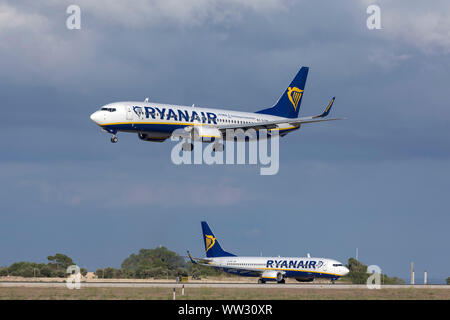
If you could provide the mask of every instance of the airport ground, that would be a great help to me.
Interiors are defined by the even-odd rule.
[[[125,281],[95,279],[97,281],[81,282],[81,289],[68,289],[63,281],[48,282],[47,278],[37,278],[32,281],[24,281],[20,279],[8,279],[2,278],[0,282],[0,300],[7,300],[37,299],[46,300],[127,300],[156,299],[173,300],[173,290],[175,289],[177,300],[229,299],[234,300],[266,300],[278,299],[287,300],[291,299],[300,300],[450,300],[450,285],[389,285],[383,286],[379,289],[369,289],[364,285],[317,283],[307,283],[289,282],[285,284],[268,283],[263,285],[255,283],[254,278],[244,278],[239,281],[232,282],[221,279],[211,279],[200,281],[191,281],[184,283],[178,283],[169,280]],[[181,292],[184,285],[184,296]]]

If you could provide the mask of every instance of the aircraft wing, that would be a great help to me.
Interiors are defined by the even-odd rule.
[[[246,124],[242,124],[220,125],[216,127],[220,130],[233,129],[243,128],[244,129],[253,128],[258,130],[261,129],[272,129],[277,127],[276,124],[285,124],[287,123],[293,125],[298,125],[307,123],[311,123],[327,121],[339,120],[343,120],[346,118],[338,118],[324,119],[329,113],[334,102],[335,98],[334,96],[330,101],[323,113],[319,115],[289,119],[276,120],[272,121],[267,121],[258,123]]]

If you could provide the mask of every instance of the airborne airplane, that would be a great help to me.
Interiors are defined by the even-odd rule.
[[[285,278],[294,278],[300,282],[308,282],[312,281],[316,278],[322,278],[329,279],[333,282],[340,277],[347,275],[349,271],[343,264],[333,259],[321,258],[306,257],[251,257],[237,256],[223,250],[218,241],[205,221],[201,222],[206,253],[207,258],[193,258],[188,250],[188,255],[192,263],[213,267],[224,271],[231,274],[249,277],[259,277],[258,283],[264,283],[267,281],[276,281],[279,283],[285,283]]]
[[[298,117],[299,112],[309,68],[303,66],[288,87],[274,106],[253,113],[220,109],[194,107],[148,102],[148,98],[143,102],[130,101],[122,102],[116,102],[105,105],[89,117],[105,131],[112,134],[111,142],[115,143],[119,140],[116,135],[120,132],[126,132],[137,133],[139,138],[145,141],[163,142],[173,134],[175,130],[180,128],[184,129],[185,135],[193,141],[214,141],[214,151],[223,151],[223,144],[217,141],[227,138],[226,131],[240,129],[254,129],[256,133],[261,129],[266,129],[269,135],[272,130],[277,130],[281,137],[292,131],[299,129],[303,124],[334,120],[341,120],[338,118],[324,119],[329,114],[335,98],[333,97],[323,112],[318,115],[306,117]],[[183,151],[191,151],[194,145],[186,141],[183,145]]]

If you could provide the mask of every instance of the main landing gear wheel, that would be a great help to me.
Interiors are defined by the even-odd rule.
[[[194,147],[192,143],[185,142],[184,144],[183,142],[182,149],[184,151],[192,151]]]
[[[276,282],[279,284],[284,284],[285,283],[285,279],[283,279],[279,281]]]
[[[259,280],[258,278],[258,283],[260,284],[264,284],[265,282],[265,280],[260,278]]]
[[[117,135],[116,137],[115,135],[111,137],[111,142],[113,143],[117,143],[118,141]]]
[[[224,148],[224,145],[221,143],[214,143],[213,147],[213,151],[216,152],[223,152]]]

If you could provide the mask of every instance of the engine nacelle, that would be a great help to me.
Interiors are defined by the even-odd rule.
[[[139,139],[144,140],[142,141],[158,142],[162,142],[166,140],[170,135],[166,134],[168,133],[152,132],[148,132],[142,133],[144,132],[139,132],[138,135]]]
[[[262,273],[261,278],[267,281],[275,281],[279,282],[283,280],[285,274],[279,271],[271,270],[267,270]]]

